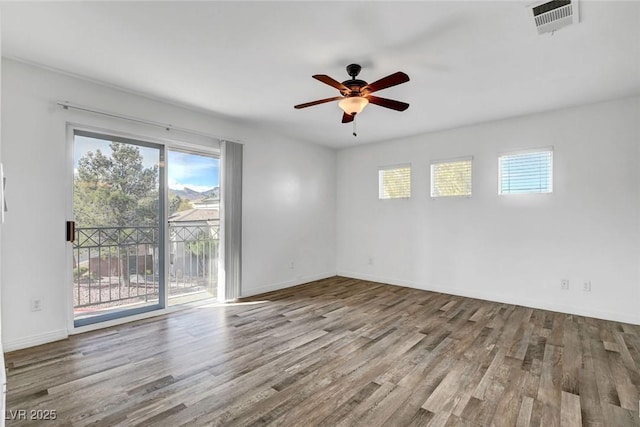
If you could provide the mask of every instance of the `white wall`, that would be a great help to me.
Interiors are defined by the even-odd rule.
[[[3,230],[1,275],[3,340],[7,351],[66,337],[70,309],[67,305],[68,245],[64,240],[64,222],[71,217],[69,168],[71,164],[66,148],[66,125],[67,121],[153,137],[186,138],[197,144],[210,143],[198,138],[168,134],[164,130],[136,125],[87,113],[65,110],[55,104],[61,100],[216,135],[244,143],[243,198],[243,296],[335,274],[335,151],[317,146],[297,143],[265,131],[260,131],[222,117],[193,111],[10,60],[2,59],[2,149],[8,183],[9,212]],[[29,308],[30,298],[42,298],[43,311],[31,312]],[[293,260],[294,269],[288,268]]]
[[[6,397],[6,374],[4,356],[4,350],[2,342],[2,300],[0,299],[0,414],[5,415]],[[0,297],[2,295],[1,286],[1,266],[2,262],[1,251],[1,244],[0,246]],[[5,418],[3,415],[0,420],[0,427],[5,427]],[[0,164],[2,161],[1,151],[2,143],[1,132],[0,134]],[[4,209],[2,200],[0,197],[0,210]],[[2,240],[2,235],[1,230],[2,226],[0,223],[0,243]],[[1,48],[2,44],[0,39],[0,58],[1,56]],[[0,82],[1,80],[1,65],[0,63]],[[0,176],[0,186],[2,186],[2,179]],[[0,95],[1,93],[1,87],[0,89]]]
[[[510,119],[383,143],[341,150],[337,155],[337,269],[342,275],[480,298],[640,324],[640,97]],[[497,157],[500,152],[544,146],[554,146],[554,192],[550,195],[497,196]],[[469,198],[432,199],[429,195],[429,161],[473,155],[473,196]],[[377,167],[412,162],[412,197],[408,200],[377,200]],[[560,290],[560,279],[570,279],[570,290]],[[591,280],[592,292],[582,292],[582,282]]]
[[[54,102],[62,100],[201,131],[244,142],[243,205],[243,296],[330,276],[338,270],[341,274],[440,291],[631,322],[640,323],[637,306],[640,301],[640,128],[640,98],[635,98],[524,117],[345,150],[336,153],[330,149],[302,143],[222,117],[196,112],[6,59],[2,63],[2,157],[8,179],[8,222],[3,226],[1,276],[3,340],[7,351],[65,337],[68,332],[67,282],[67,245],[64,241],[64,221],[70,217],[70,201],[65,130],[66,121],[130,132],[141,131],[118,121],[108,121],[96,115],[62,110]],[[555,187],[553,195],[497,196],[497,154],[506,150],[554,145]],[[429,160],[474,155],[473,197],[466,199],[430,200],[428,176]],[[410,200],[382,201],[377,200],[377,166],[413,162],[413,196]],[[29,312],[29,300],[35,296],[43,299],[43,311]],[[579,290],[584,279],[593,281],[591,294]],[[143,132],[152,137],[167,136],[163,131],[150,128]],[[571,280],[570,291],[559,290],[562,277]]]
[[[275,143],[265,141],[264,145],[247,145],[244,152],[242,253],[243,257],[242,295],[246,296],[281,288],[335,275],[335,182],[336,170],[335,165],[336,153],[332,150],[312,145],[282,141]]]

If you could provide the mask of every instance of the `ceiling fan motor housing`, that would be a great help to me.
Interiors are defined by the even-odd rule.
[[[347,72],[352,78],[341,83],[350,90],[339,90],[343,96],[362,96],[361,89],[367,86],[367,82],[362,80],[356,79],[361,70],[361,66],[358,64],[351,64],[346,67]]]
[[[342,84],[348,88],[348,90],[340,90],[340,93],[345,96],[361,96],[361,89],[367,86],[367,82],[357,79],[345,80]]]

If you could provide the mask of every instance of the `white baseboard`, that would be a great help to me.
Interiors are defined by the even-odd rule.
[[[241,289],[241,298],[252,296],[268,292],[270,292],[295,286],[306,283],[336,276],[336,272],[328,272],[324,273],[298,277],[294,279],[278,283],[256,287],[252,287],[248,289]]]
[[[430,291],[459,296],[479,299],[489,301],[508,304],[583,316],[626,323],[640,325],[640,315],[636,315],[577,307],[545,301],[524,299],[520,299],[502,295],[496,295],[491,293],[447,288],[449,287],[434,285],[427,285],[415,282],[352,272],[340,271],[336,275],[352,278]]]
[[[454,289],[436,285],[427,286],[421,283],[410,281],[353,272],[339,271],[299,277],[288,281],[242,290],[241,297],[246,297],[287,288],[306,283],[336,276],[336,275],[351,278],[442,293],[502,303],[591,317],[627,323],[636,325],[640,325],[640,315],[635,315],[576,307],[536,300],[524,300],[483,292]],[[4,351],[9,352],[69,338],[68,330],[62,329],[3,342]]]
[[[62,329],[60,330],[50,331],[45,333],[21,338],[14,340],[10,340],[3,342],[3,351],[8,352],[23,349],[56,341],[67,339],[69,337],[67,330]]]

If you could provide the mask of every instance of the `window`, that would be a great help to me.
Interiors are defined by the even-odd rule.
[[[450,160],[434,162],[431,165],[431,197],[471,196],[472,192],[472,158],[466,158],[464,159]]]
[[[401,166],[383,167],[379,169],[379,199],[409,198],[411,195],[411,165],[399,165]]]
[[[499,157],[499,194],[540,193],[551,193],[553,189],[552,180],[552,161],[553,153],[552,149],[539,150],[523,152],[510,155],[503,155]]]

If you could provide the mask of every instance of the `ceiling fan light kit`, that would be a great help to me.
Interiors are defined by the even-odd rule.
[[[409,107],[408,103],[374,96],[370,93],[407,82],[410,80],[408,75],[402,72],[397,72],[369,84],[365,81],[356,79],[361,70],[361,66],[357,64],[351,64],[346,67],[347,72],[352,78],[341,83],[327,75],[312,75],[313,78],[322,82],[339,90],[342,96],[332,97],[297,105],[293,107],[299,109],[338,100],[338,105],[344,112],[342,119],[342,123],[346,123],[353,122],[355,115],[360,114],[369,103],[377,105],[397,111],[404,111]]]
[[[369,104],[369,100],[366,98],[358,96],[350,96],[352,97],[347,97],[339,101],[338,105],[346,114],[353,115],[361,113],[364,108]]]

